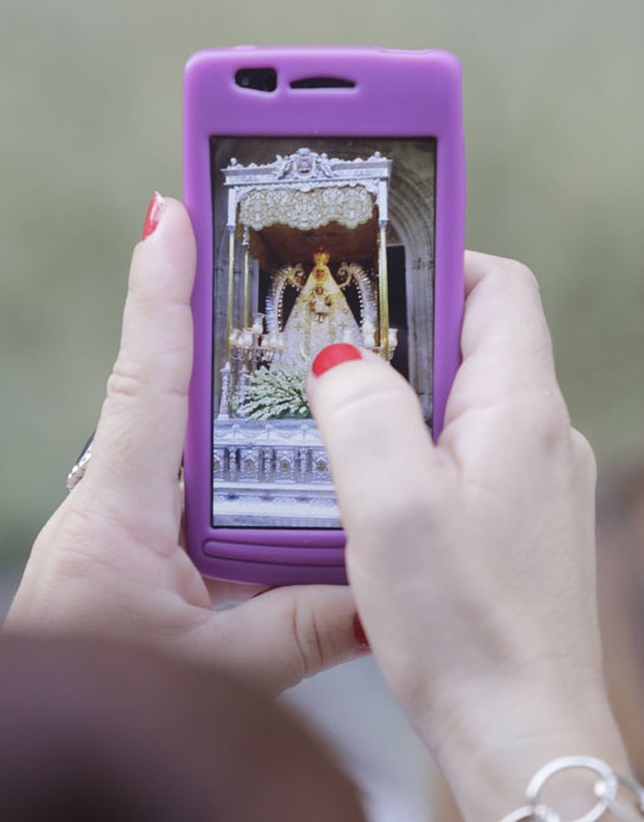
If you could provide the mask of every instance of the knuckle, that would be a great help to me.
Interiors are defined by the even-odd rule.
[[[75,581],[73,580],[86,581],[93,577],[99,564],[96,557],[84,543],[78,543],[67,546],[65,550],[58,553],[53,564],[56,580]]]
[[[593,484],[597,481],[597,462],[595,453],[589,441],[581,432],[572,427],[571,432],[572,447],[574,456],[582,474],[589,477]]]
[[[293,608],[292,631],[294,642],[301,660],[302,678],[308,678],[324,668],[324,643],[321,631],[313,609],[305,605],[302,598],[298,598]]]
[[[547,392],[538,398],[532,398],[529,402],[531,407],[530,417],[533,421],[534,428],[545,447],[557,447],[568,440],[570,435],[570,420],[568,410],[562,396],[557,392]]]
[[[101,542],[98,536],[96,523],[91,515],[82,509],[75,508],[67,511],[65,516],[59,527],[55,542],[58,550],[51,550],[50,546],[41,546],[38,539],[34,547],[40,551],[43,547],[49,550],[49,567],[57,581],[85,580],[91,577],[103,561],[102,554],[100,548]]]
[[[124,355],[119,354],[107,382],[107,398],[120,397],[131,398],[137,396],[140,392],[143,382],[141,372],[135,363]]]
[[[538,280],[532,270],[525,264],[517,260],[510,260],[510,269],[514,277],[522,279],[524,283],[538,293],[540,289]]]
[[[494,270],[494,274],[501,279],[502,283],[505,288],[519,287],[529,293],[533,299],[540,302],[540,286],[537,278],[531,269],[525,263],[512,259],[503,259]]]

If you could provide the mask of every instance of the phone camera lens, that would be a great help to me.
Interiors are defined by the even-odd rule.
[[[235,75],[235,81],[238,86],[245,89],[251,89],[269,93],[275,91],[277,86],[277,73],[273,68],[247,68],[238,70]]]

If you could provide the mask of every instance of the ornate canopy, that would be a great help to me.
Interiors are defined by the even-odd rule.
[[[378,259],[378,318],[380,349],[385,357],[389,355],[386,232],[388,217],[388,190],[392,161],[377,151],[367,158],[358,157],[350,160],[329,157],[303,146],[288,156],[277,155],[273,163],[241,165],[234,157],[223,171],[228,192],[227,225],[229,238],[226,361],[230,360],[233,322],[235,239],[238,226],[242,227],[243,265],[243,325],[248,326],[250,317],[249,271],[250,231],[261,232],[278,225],[297,232],[316,230],[331,224],[338,224],[352,232],[359,228],[373,233]],[[361,288],[362,301],[367,295],[365,288]],[[363,279],[355,278],[358,285],[364,285]],[[363,309],[362,318],[367,316]]]
[[[225,184],[229,189],[228,214],[228,226],[232,227],[238,222],[257,231],[280,223],[300,230],[311,230],[335,221],[351,230],[368,221],[377,205],[379,222],[387,219],[387,186],[391,171],[391,161],[377,152],[367,159],[343,160],[314,152],[303,146],[292,154],[285,157],[278,155],[273,163],[260,165],[253,163],[243,167],[233,158],[225,170]]]

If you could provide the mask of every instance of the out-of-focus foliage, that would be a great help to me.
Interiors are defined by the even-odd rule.
[[[2,0],[0,7],[0,352],[2,424],[0,490],[0,561],[23,559],[38,528],[64,495],[64,475],[96,421],[107,375],[116,351],[129,256],[152,191],[181,194],[181,84],[184,59],[198,48],[246,43],[373,43],[402,48],[440,47],[456,52],[463,62],[469,170],[468,241],[472,247],[522,259],[538,273],[553,332],[560,375],[575,424],[591,438],[603,463],[642,447],[644,411],[644,102],[644,3],[640,0],[443,0],[329,0],[325,3],[210,0]]]

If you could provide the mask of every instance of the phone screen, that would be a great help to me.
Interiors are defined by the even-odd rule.
[[[306,401],[305,380],[312,361],[321,349],[334,342],[345,342],[374,351],[387,360],[408,379],[417,392],[427,424],[432,425],[432,391],[436,162],[435,138],[279,138],[214,136],[209,140],[213,218],[212,526],[223,527],[333,529],[341,525],[326,454]]]

